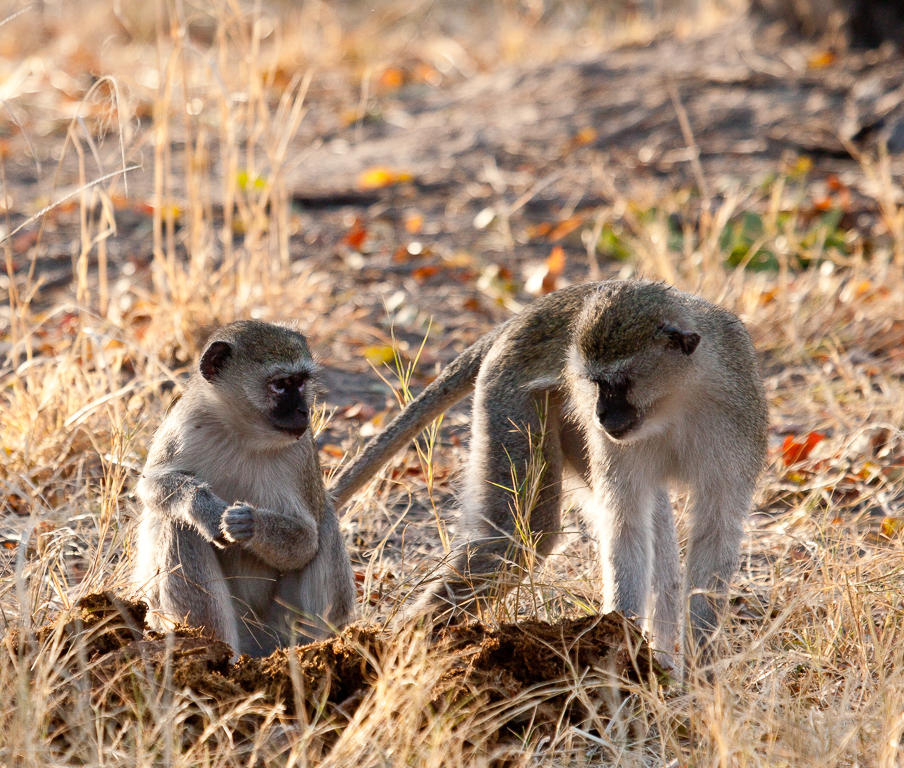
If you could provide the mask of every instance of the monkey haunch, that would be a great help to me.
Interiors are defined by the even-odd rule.
[[[559,539],[563,473],[575,476],[585,491],[581,514],[599,541],[603,573],[603,608],[640,618],[652,634],[653,645],[668,655],[674,650],[684,608],[690,617],[689,652],[703,650],[718,620],[718,604],[736,567],[740,538],[766,451],[767,407],[751,341],[738,317],[699,298],[653,282],[613,281],[565,288],[538,301],[467,349],[365,449],[337,479],[333,490],[340,505],[395,452],[448,407],[475,387],[471,443],[458,545],[441,579],[420,602],[421,609],[469,611],[488,596],[489,585],[506,587],[497,576],[512,565],[523,571],[533,554],[548,555]],[[672,483],[689,488],[691,528],[682,598],[677,538],[667,490]]]
[[[324,488],[319,460],[309,428],[311,392],[318,371],[303,335],[286,328],[259,322],[236,322],[216,332],[202,354],[199,368],[155,435],[137,492],[143,505],[133,580],[150,604],[152,627],[179,620],[206,628],[240,652],[262,655],[287,642],[317,639],[348,622],[356,607],[353,577],[334,507]]]

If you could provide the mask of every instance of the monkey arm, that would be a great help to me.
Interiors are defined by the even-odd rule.
[[[137,487],[137,494],[149,511],[165,519],[189,525],[200,533],[204,539],[222,548],[226,543],[222,536],[220,525],[223,513],[226,508],[225,502],[215,495],[207,484],[189,475],[179,472],[172,471],[157,473],[144,473]]]
[[[239,503],[227,509],[222,520],[221,529],[225,539],[242,545],[269,565],[283,572],[300,570],[306,567],[317,553],[319,546],[319,532],[317,522],[307,509],[303,509],[292,515]]]

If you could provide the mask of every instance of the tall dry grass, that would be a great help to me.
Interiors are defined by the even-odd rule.
[[[47,4],[43,15],[32,9],[0,29],[5,46],[14,38],[34,53],[21,82],[65,81],[62,59],[76,42],[108,76],[63,106],[34,99],[22,109],[35,118],[48,108],[66,127],[43,141],[63,183],[34,209],[64,197],[77,221],[72,283],[45,302],[37,262],[42,240],[18,249],[6,239],[0,401],[3,461],[0,470],[0,621],[22,641],[0,648],[0,759],[8,765],[479,765],[505,761],[518,765],[897,766],[904,719],[904,682],[900,500],[904,407],[900,345],[904,300],[901,191],[880,157],[862,160],[887,226],[886,245],[868,254],[842,253],[813,242],[778,215],[788,207],[781,178],[768,190],[740,190],[674,247],[667,212],[688,204],[662,200],[662,215],[628,228],[635,272],[664,278],[736,310],[748,324],[760,352],[776,436],[736,584],[733,617],[724,630],[724,652],[713,685],[690,682],[664,690],[639,687],[604,719],[589,704],[587,722],[493,742],[501,713],[479,708],[436,712],[428,702],[449,661],[427,655],[418,637],[403,637],[352,723],[337,733],[330,721],[299,722],[253,698],[217,706],[162,679],[136,677],[134,703],[109,707],[91,693],[92,661],[53,635],[37,643],[33,630],[89,592],[122,589],[130,551],[131,489],[154,428],[198,348],[197,328],[237,317],[298,318],[321,339],[330,339],[344,320],[330,298],[330,276],[289,254],[294,221],[286,182],[315,67],[351,75],[336,88],[354,110],[367,75],[410,49],[444,45],[462,76],[541,48],[554,57],[567,38],[534,19],[536,4],[497,3],[486,11],[504,20],[473,55],[457,51],[455,35],[410,37],[429,9],[426,4],[385,4],[372,21],[348,23],[338,6],[317,2],[280,10],[290,25],[269,9],[223,1],[209,4]],[[397,487],[379,484],[357,499],[345,518],[371,546],[364,593],[389,583],[379,598],[362,606],[362,620],[381,620],[421,575],[417,564],[382,545],[402,521]],[[527,608],[544,619],[591,610],[597,601],[590,544],[577,534],[564,553],[535,575]],[[761,245],[779,255],[779,272],[726,271],[719,226],[762,195],[765,226]],[[108,249],[124,199],[150,201],[150,265],[113,279]],[[785,431],[826,435],[806,461],[786,467],[780,447]],[[577,699],[603,684],[574,678],[561,683]],[[590,8],[583,27],[590,39],[605,27]],[[144,168],[89,187],[92,181],[136,164]],[[800,269],[793,257],[805,249],[815,267]],[[127,32],[104,44],[114,19]],[[249,737],[240,727],[252,715],[260,725]],[[615,196],[614,210],[631,211],[630,201]]]

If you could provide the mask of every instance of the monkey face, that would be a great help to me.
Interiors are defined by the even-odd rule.
[[[308,374],[303,372],[282,376],[278,376],[270,379],[267,385],[267,398],[269,406],[269,422],[277,430],[298,439],[307,431],[310,423],[310,414],[307,397]]]
[[[247,444],[267,449],[289,445],[303,436],[310,426],[310,404],[317,381],[317,365],[312,359],[304,336],[285,327],[253,321],[239,321],[221,329],[202,354],[198,371],[209,386],[206,392],[221,404],[221,417]]]
[[[596,422],[606,433],[609,437],[617,441],[626,437],[640,425],[640,416],[636,408],[628,399],[628,393],[630,386],[628,380],[597,381],[598,395],[595,413]]]

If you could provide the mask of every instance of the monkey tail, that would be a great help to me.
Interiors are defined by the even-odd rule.
[[[341,506],[375,474],[392,456],[452,405],[464,397],[473,389],[481,365],[488,351],[504,326],[500,326],[482,337],[457,357],[419,396],[409,403],[395,419],[379,434],[370,440],[356,458],[337,475],[330,489],[337,506]]]

